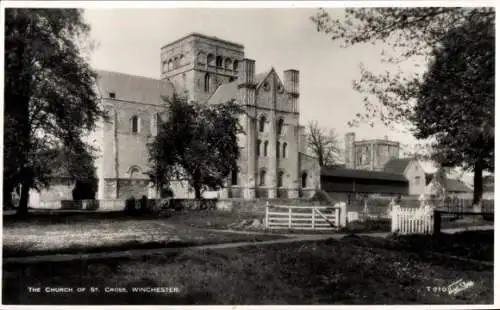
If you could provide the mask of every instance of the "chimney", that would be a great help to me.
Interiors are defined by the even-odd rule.
[[[249,87],[254,86],[255,66],[255,60],[253,60],[245,58],[246,59],[241,60],[239,64],[238,73],[238,86],[241,87],[245,86]]]
[[[298,97],[300,89],[299,88],[300,84],[299,83],[299,71],[297,70],[292,69],[284,71],[284,76],[285,90],[289,93]]]
[[[355,156],[354,151],[355,133],[353,132],[347,132],[345,136],[345,164],[346,168],[351,169],[355,169]]]

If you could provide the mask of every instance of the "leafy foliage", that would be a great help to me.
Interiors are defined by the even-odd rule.
[[[48,177],[58,165],[48,165],[46,159],[53,159],[55,151],[61,150],[66,154],[86,153],[90,156],[93,150],[82,142],[83,137],[94,128],[96,120],[106,116],[98,104],[97,96],[94,90],[95,73],[91,70],[82,53],[82,44],[89,31],[89,27],[84,21],[81,9],[24,9],[10,8],[5,10],[5,73],[4,162],[4,176],[7,180],[4,195],[18,185],[22,185],[21,199],[19,211],[26,214],[29,189],[43,185],[48,185]],[[83,165],[76,163],[75,167]]]
[[[437,161],[446,166],[463,166],[467,168],[473,168],[475,172],[475,203],[482,194],[482,173],[483,169],[494,171],[494,51],[495,33],[493,20],[479,18],[459,28],[453,30],[443,40],[442,45],[433,52],[434,58],[429,70],[424,76],[414,113],[411,118],[416,127],[414,135],[418,138],[425,138],[432,137],[436,140],[435,146],[438,151],[433,156]]]
[[[223,187],[226,179],[237,165],[237,160],[240,154],[237,135],[242,132],[237,116],[242,112],[239,106],[233,102],[223,103],[216,105],[203,105],[188,101],[184,98],[175,96],[169,103],[169,119],[161,124],[159,133],[153,142],[149,144],[150,161],[151,165],[150,177],[159,189],[167,186],[174,180],[187,179],[190,186],[194,188],[196,197],[200,198],[203,190],[216,190]]]
[[[333,165],[339,161],[341,151],[339,145],[339,141],[337,135],[333,129],[328,131],[325,129],[320,127],[316,121],[312,121],[308,123],[307,130],[307,143],[308,147],[311,151],[317,158],[320,166],[326,166]]]
[[[327,34],[333,40],[342,42],[344,47],[348,47],[358,44],[372,44],[383,43],[384,47],[381,53],[381,60],[393,67],[382,74],[371,72],[367,67],[361,66],[361,78],[354,82],[354,89],[363,94],[364,98],[365,113],[356,115],[356,119],[349,123],[354,126],[360,122],[366,122],[372,125],[376,119],[380,120],[387,126],[399,123],[406,125],[411,125],[408,119],[419,93],[422,76],[420,72],[410,74],[398,69],[404,64],[419,66],[418,60],[429,61],[433,50],[440,45],[449,32],[477,19],[494,19],[495,13],[493,8],[428,7],[410,8],[354,8],[345,10],[345,15],[343,19],[332,19],[326,10],[320,10],[311,19],[316,26],[318,31]]]
[[[330,34],[333,40],[342,40],[346,46],[381,42],[399,55],[395,56],[384,50],[380,59],[392,64],[398,64],[418,58],[430,62],[429,72],[422,74],[405,75],[402,70],[395,73],[374,74],[363,67],[361,79],[354,82],[354,88],[365,95],[364,102],[366,113],[357,115],[357,119],[351,125],[361,121],[371,122],[375,119],[381,119],[386,125],[401,123],[408,126],[418,139],[432,139],[432,157],[443,166],[461,166],[474,169],[474,203],[478,202],[482,192],[482,173],[484,169],[493,170],[494,152],[494,43],[495,36],[494,25],[495,12],[493,8],[451,8],[434,7],[430,8],[387,8],[347,9],[344,21],[334,20],[322,9],[312,19],[318,30]]]

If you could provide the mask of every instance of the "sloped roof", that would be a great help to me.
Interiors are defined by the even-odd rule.
[[[238,85],[238,81],[234,81],[226,84],[221,84],[207,101],[208,104],[215,104],[224,103],[232,100],[237,98]],[[257,86],[268,76],[272,69],[268,70],[268,71],[261,73],[255,75],[254,80]]]
[[[460,181],[455,179],[446,178],[444,182],[444,186],[447,191],[452,192],[458,192],[469,193],[473,190]]]
[[[254,82],[255,80],[256,85],[260,85],[270,73],[273,69],[271,69],[266,71],[255,75]]]
[[[213,94],[208,100],[207,103],[210,104],[216,104],[225,103],[234,99],[236,99],[238,87],[238,83],[237,81],[233,81],[233,82],[225,84],[220,85]]]
[[[355,179],[385,180],[391,181],[395,181],[408,182],[407,178],[403,175],[399,174],[377,171],[360,170],[352,169],[339,168],[334,166],[326,166],[321,168],[321,176],[337,177]]]
[[[161,105],[164,104],[162,97],[171,97],[174,93],[175,89],[171,82],[167,80],[160,80],[152,78],[109,71],[101,70],[97,70],[98,77],[97,80],[97,86],[102,98],[111,99],[109,93],[115,93],[115,99],[120,100],[140,103]]]
[[[399,174],[403,174],[405,170],[412,160],[411,158],[402,158],[400,159],[393,159],[388,162],[387,163],[384,167],[384,172]]]

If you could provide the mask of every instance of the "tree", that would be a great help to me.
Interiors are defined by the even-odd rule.
[[[98,104],[97,96],[94,91],[95,74],[86,61],[82,52],[90,27],[84,22],[82,10],[72,9],[24,9],[10,8],[5,10],[5,90],[4,135],[4,193],[10,194],[15,187],[21,185],[21,196],[18,210],[20,215],[26,215],[30,188],[49,185],[48,178],[52,172],[53,166],[48,165],[43,157],[56,149],[71,153],[76,150],[92,153],[92,149],[82,142],[83,137],[94,128],[97,119],[107,116]]]
[[[313,154],[317,157],[320,167],[332,165],[338,162],[341,151],[339,145],[339,141],[337,135],[333,129],[328,131],[325,129],[320,127],[316,121],[312,121],[308,123],[307,130],[307,135],[306,142],[308,147]]]
[[[436,141],[434,146],[437,150],[432,157],[445,166],[463,166],[474,170],[474,204],[478,203],[482,196],[482,176],[483,170],[494,171],[494,55],[495,31],[492,19],[484,18],[478,18],[470,21],[462,27],[454,29],[444,38],[440,47],[433,52],[434,60],[430,65],[421,85],[417,103],[411,118],[416,127],[415,134],[416,138],[424,138],[433,137]]]
[[[482,189],[481,174],[484,169],[493,169],[493,144],[494,126],[493,121],[492,86],[494,82],[492,71],[494,59],[494,9],[485,7],[475,8],[431,7],[433,8],[388,8],[348,9],[344,20],[334,20],[322,9],[312,19],[318,30],[327,33],[334,40],[342,40],[346,46],[379,42],[392,49],[396,54],[388,54],[386,50],[382,51],[381,60],[397,65],[416,59],[434,63],[430,67],[429,73],[404,74],[400,71],[395,73],[375,74],[363,68],[361,79],[354,83],[354,88],[365,95],[364,102],[366,111],[364,115],[357,115],[357,121],[370,121],[378,118],[386,124],[402,123],[408,126],[417,138],[434,138],[432,157],[443,166],[462,165],[474,168],[474,202],[477,203]],[[479,42],[473,42],[480,36]],[[435,108],[438,112],[429,112]]]
[[[408,119],[418,96],[423,73],[419,68],[422,61],[429,61],[433,51],[453,29],[458,29],[469,22],[478,19],[488,19],[493,21],[495,17],[495,12],[493,8],[482,7],[476,8],[438,7],[399,8],[360,8],[346,9],[344,18],[333,19],[329,13],[322,9],[310,18],[318,31],[327,34],[332,40],[342,42],[344,47],[350,47],[356,45],[381,43],[384,47],[381,52],[380,58],[390,69],[383,73],[378,74],[361,65],[361,78],[354,82],[354,89],[363,94],[364,98],[365,113],[359,113],[349,125],[354,125],[360,122],[367,122],[373,125],[373,121],[377,119],[383,122],[387,126],[399,123],[406,125],[412,125]],[[399,69],[403,65],[412,65],[416,72],[405,72]]]
[[[159,189],[169,185],[171,181],[186,179],[195,192],[195,197],[200,200],[203,190],[217,190],[224,186],[226,180],[236,166],[240,151],[238,144],[238,134],[242,132],[238,121],[238,117],[242,111],[239,106],[232,102],[215,105],[203,105],[188,101],[184,98],[175,96],[169,103],[169,119],[161,124],[159,133],[153,141],[148,145],[149,151],[149,159],[151,168],[149,174],[152,181]]]

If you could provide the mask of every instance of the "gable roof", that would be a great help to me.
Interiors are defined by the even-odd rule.
[[[267,77],[273,70],[272,67],[271,69],[261,73],[255,75],[255,76],[254,80],[257,86],[258,87]]]
[[[139,103],[162,105],[164,102],[161,97],[171,97],[174,93],[175,90],[173,84],[167,80],[160,80],[152,78],[109,71],[101,70],[97,70],[98,76],[96,82],[101,98],[112,99],[109,94],[114,92],[115,96],[114,99]]]
[[[401,174],[390,173],[386,172],[377,171],[361,170],[340,168],[335,166],[325,166],[321,168],[321,176],[332,177],[355,179],[385,180],[390,181],[408,182],[407,178]]]
[[[411,158],[402,158],[400,159],[393,159],[386,163],[384,167],[384,172],[391,173],[399,174],[403,174],[406,169],[412,160]]]
[[[238,85],[238,81],[234,81],[229,83],[223,84],[220,85],[207,101],[208,104],[215,104],[224,103],[232,100],[237,98]],[[254,80],[257,86],[261,84],[274,69],[270,69],[269,71],[263,72],[255,75]]]
[[[236,99],[238,88],[238,83],[237,81],[233,81],[233,82],[220,85],[208,100],[207,103],[210,104],[216,104],[225,103],[234,99]]]

